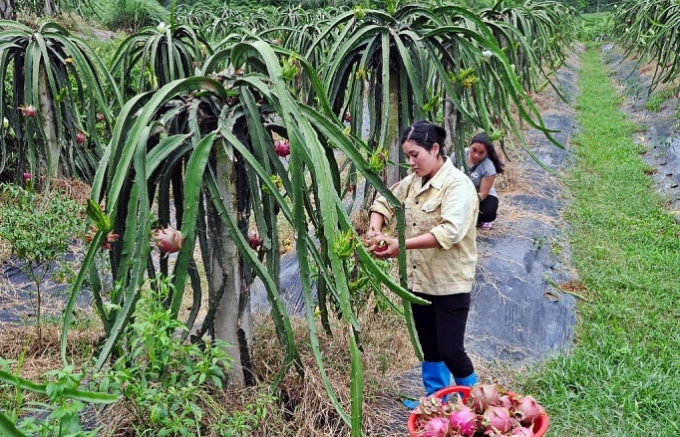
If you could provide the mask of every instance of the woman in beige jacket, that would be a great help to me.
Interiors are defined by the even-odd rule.
[[[413,313],[417,332],[424,356],[422,375],[427,396],[449,385],[452,373],[456,384],[472,386],[476,383],[476,375],[471,361],[464,348],[464,336],[477,260],[476,229],[479,202],[476,190],[468,176],[454,166],[444,152],[442,145],[446,134],[445,130],[422,119],[408,127],[402,134],[402,147],[413,172],[390,189],[404,205],[406,222],[405,248],[399,247],[398,239],[385,237],[380,231],[393,217],[393,209],[384,197],[378,197],[370,209],[370,222],[368,236],[384,241],[387,245],[384,250],[374,252],[377,257],[388,258],[396,257],[400,250],[406,250],[409,289],[418,296],[430,301],[431,305],[413,305]],[[404,405],[412,409],[419,404],[414,401],[404,401]]]

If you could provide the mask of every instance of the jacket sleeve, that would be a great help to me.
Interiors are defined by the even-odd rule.
[[[378,212],[384,216],[384,226],[388,226],[394,215],[394,208],[383,195],[378,196],[369,210],[369,215],[373,212]],[[393,185],[390,190],[401,203],[403,203],[408,193],[408,187],[413,177],[409,176]]]
[[[447,188],[442,200],[441,209],[441,220],[440,224],[430,230],[437,240],[443,249],[449,249],[455,244],[459,243],[467,234],[471,226],[475,226],[475,222],[478,212],[479,202],[477,194],[473,184],[468,178],[458,178]]]

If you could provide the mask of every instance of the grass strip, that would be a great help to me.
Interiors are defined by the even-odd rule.
[[[552,359],[528,375],[522,387],[525,392],[535,394],[548,411],[551,419],[549,435],[567,437],[680,436],[680,404],[677,399],[680,388],[680,315],[678,274],[680,270],[679,226],[663,206],[663,201],[645,170],[649,168],[640,158],[640,147],[632,142],[636,127],[619,109],[620,99],[610,81],[607,70],[600,60],[598,48],[589,48],[583,56],[579,82],[581,92],[577,100],[577,120],[582,131],[575,140],[576,161],[570,172],[567,187],[572,197],[566,216],[573,229],[570,240],[573,251],[573,262],[592,302],[580,304],[575,346],[572,351]]]

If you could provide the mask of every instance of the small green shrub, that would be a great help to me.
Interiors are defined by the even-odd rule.
[[[169,13],[164,7],[154,0],[115,0],[105,3],[102,19],[102,23],[110,30],[124,30],[133,33],[142,28],[148,26],[155,26],[162,22],[167,22],[169,19]]]
[[[132,424],[138,435],[206,435],[248,435],[239,432],[251,430],[258,422],[257,411],[267,411],[261,408],[235,416],[229,415],[213,396],[222,389],[225,372],[229,367],[229,357],[223,350],[224,344],[218,341],[201,344],[182,344],[174,335],[176,331],[186,330],[185,325],[172,317],[171,311],[163,305],[172,283],[166,280],[156,282],[156,290],[149,290],[136,306],[135,319],[128,334],[126,352],[101,379],[101,390],[120,390],[125,400],[124,405],[134,418]]]
[[[22,263],[22,269],[35,284],[35,303],[31,292],[31,302],[35,311],[38,328],[38,336],[41,341],[41,305],[42,299],[41,286],[51,269],[60,265],[63,261],[69,246],[73,241],[83,223],[79,215],[80,207],[74,201],[59,193],[54,193],[41,195],[12,184],[1,184],[0,189],[0,239],[10,244],[12,251]],[[33,185],[27,179],[29,187]]]
[[[613,23],[609,14],[602,14],[604,15],[591,16],[576,22],[574,28],[575,35],[576,39],[585,43],[590,43],[595,42],[599,43],[610,40],[610,37],[613,33]]]
[[[13,393],[0,399],[0,435],[9,435],[19,437],[31,436],[50,437],[95,437],[100,429],[84,430],[80,420],[80,414],[85,408],[87,403],[109,404],[118,400],[118,396],[80,390],[80,384],[84,374],[74,372],[74,367],[69,365],[60,370],[47,371],[44,375],[48,379],[47,383],[37,383],[18,377],[24,358],[25,349],[18,361],[6,360],[0,357],[0,393]],[[47,399],[37,401],[24,401],[23,391],[36,393]],[[16,369],[13,373],[9,364],[16,364]]]

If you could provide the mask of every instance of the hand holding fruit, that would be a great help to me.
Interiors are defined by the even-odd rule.
[[[383,235],[379,233],[369,231],[363,239],[362,237],[362,244],[366,247],[369,252],[374,252],[383,250],[386,246]]]
[[[377,248],[373,250],[373,253],[376,257],[388,259],[397,257],[399,252],[399,244],[397,238],[388,238],[384,236],[380,235],[379,239],[379,243]]]
[[[375,252],[381,252],[387,248],[387,239],[380,231],[376,231],[373,227],[370,227],[362,241],[363,244],[369,252],[377,253]]]
[[[398,241],[395,239],[386,237],[380,233],[373,233],[373,235],[367,233],[367,236],[362,240],[365,247],[376,256],[382,258],[390,258],[396,256],[399,250],[398,245]]]

